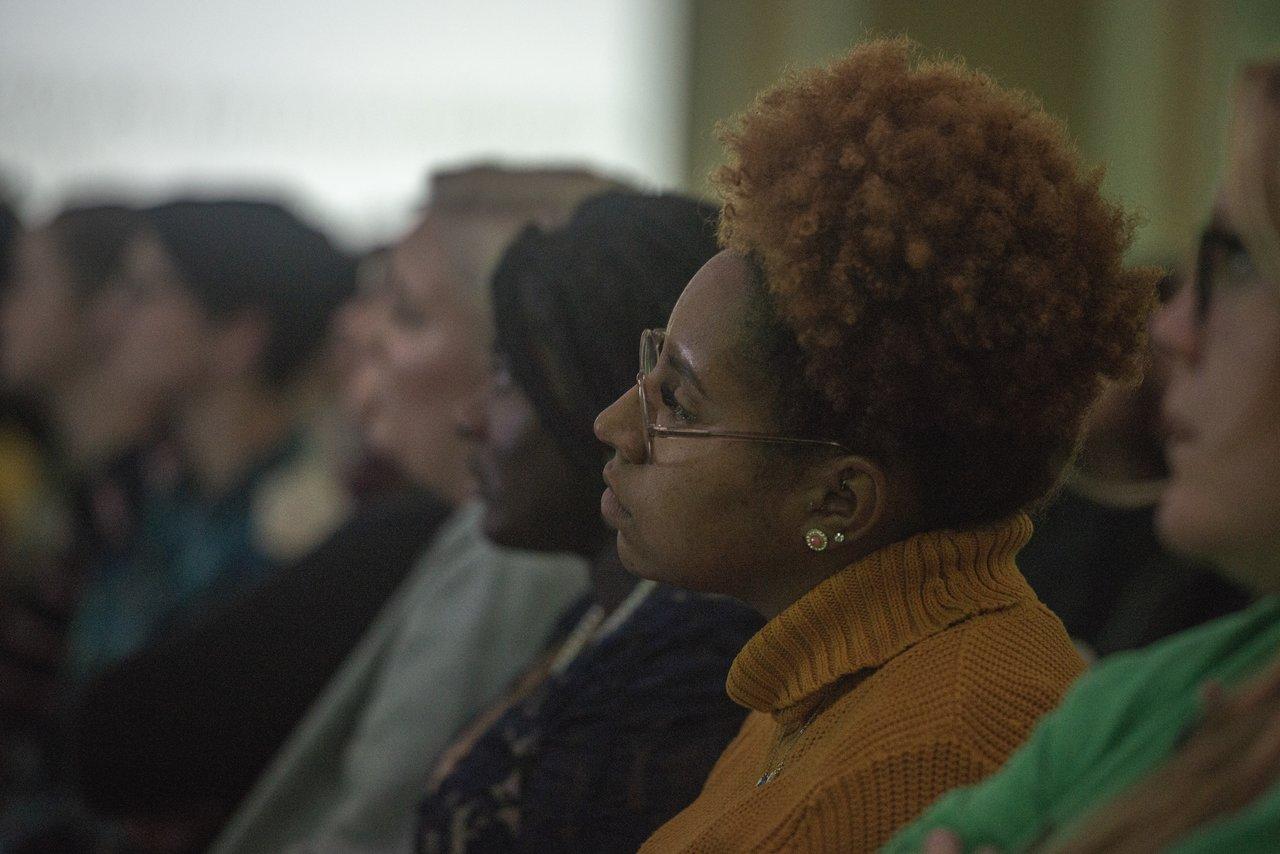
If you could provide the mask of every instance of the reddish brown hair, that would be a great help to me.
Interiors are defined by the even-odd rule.
[[[916,62],[905,39],[864,43],[831,66],[792,76],[760,97],[724,136],[732,159],[713,176],[723,199],[721,242],[758,263],[773,310],[800,347],[805,391],[822,399],[827,423],[807,425],[904,471],[919,485],[926,525],[961,526],[991,521],[1027,505],[1051,489],[1074,446],[1084,416],[1104,380],[1135,371],[1158,274],[1123,264],[1133,227],[1130,217],[1099,194],[1100,171],[1083,171],[1062,126],[1028,97],[1002,89],[986,76],[951,62]]]

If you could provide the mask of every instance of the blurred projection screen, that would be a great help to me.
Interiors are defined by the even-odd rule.
[[[285,194],[351,244],[390,238],[407,223],[422,195],[427,169],[484,158],[515,162],[585,163],[650,185],[673,186],[680,180],[686,25],[679,0],[210,0],[201,4],[163,0],[0,0],[0,176],[28,215],[46,216],[67,198],[117,190],[143,201],[174,190],[267,190]]]

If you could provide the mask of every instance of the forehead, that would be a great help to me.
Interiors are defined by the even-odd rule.
[[[444,298],[457,288],[457,284],[451,276],[441,230],[433,217],[428,216],[390,251],[388,262],[388,269],[393,286],[403,288],[412,294],[421,298],[438,299]]]
[[[724,251],[714,257],[697,272],[686,287],[672,312],[668,325],[666,347],[674,350],[694,372],[710,397],[720,404],[739,397],[750,397],[741,345],[751,293],[751,270],[745,260],[735,253]]]
[[[740,340],[750,293],[750,267],[739,254],[725,250],[713,257],[694,276],[685,288],[672,312],[667,328],[669,339],[676,339],[687,344],[697,343],[722,355],[732,351]]]

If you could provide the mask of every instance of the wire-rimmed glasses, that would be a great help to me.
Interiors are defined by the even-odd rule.
[[[636,377],[646,442],[646,458],[651,460],[653,456],[653,441],[655,436],[689,438],[714,438],[831,448],[848,453],[848,449],[842,444],[832,441],[786,437],[766,433],[686,427],[682,428],[660,426],[655,422],[648,405],[645,387],[646,376],[657,367],[665,340],[665,328],[643,330],[640,341],[640,370]]]

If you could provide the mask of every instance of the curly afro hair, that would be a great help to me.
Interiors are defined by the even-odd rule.
[[[1032,504],[1052,490],[1076,446],[1084,417],[1106,379],[1136,375],[1159,271],[1126,267],[1123,258],[1134,228],[1131,218],[1100,195],[1101,170],[1084,171],[1062,125],[1029,97],[999,88],[989,77],[948,61],[917,61],[911,43],[903,39],[868,42],[828,67],[795,75],[760,96],[733,128],[721,130],[731,160],[712,176],[724,203],[719,235],[724,246],[750,258],[762,276],[761,303],[791,342],[769,346],[780,388],[780,422],[793,429],[842,441],[857,451],[892,464],[913,481],[928,527],[963,527],[990,523]]]

